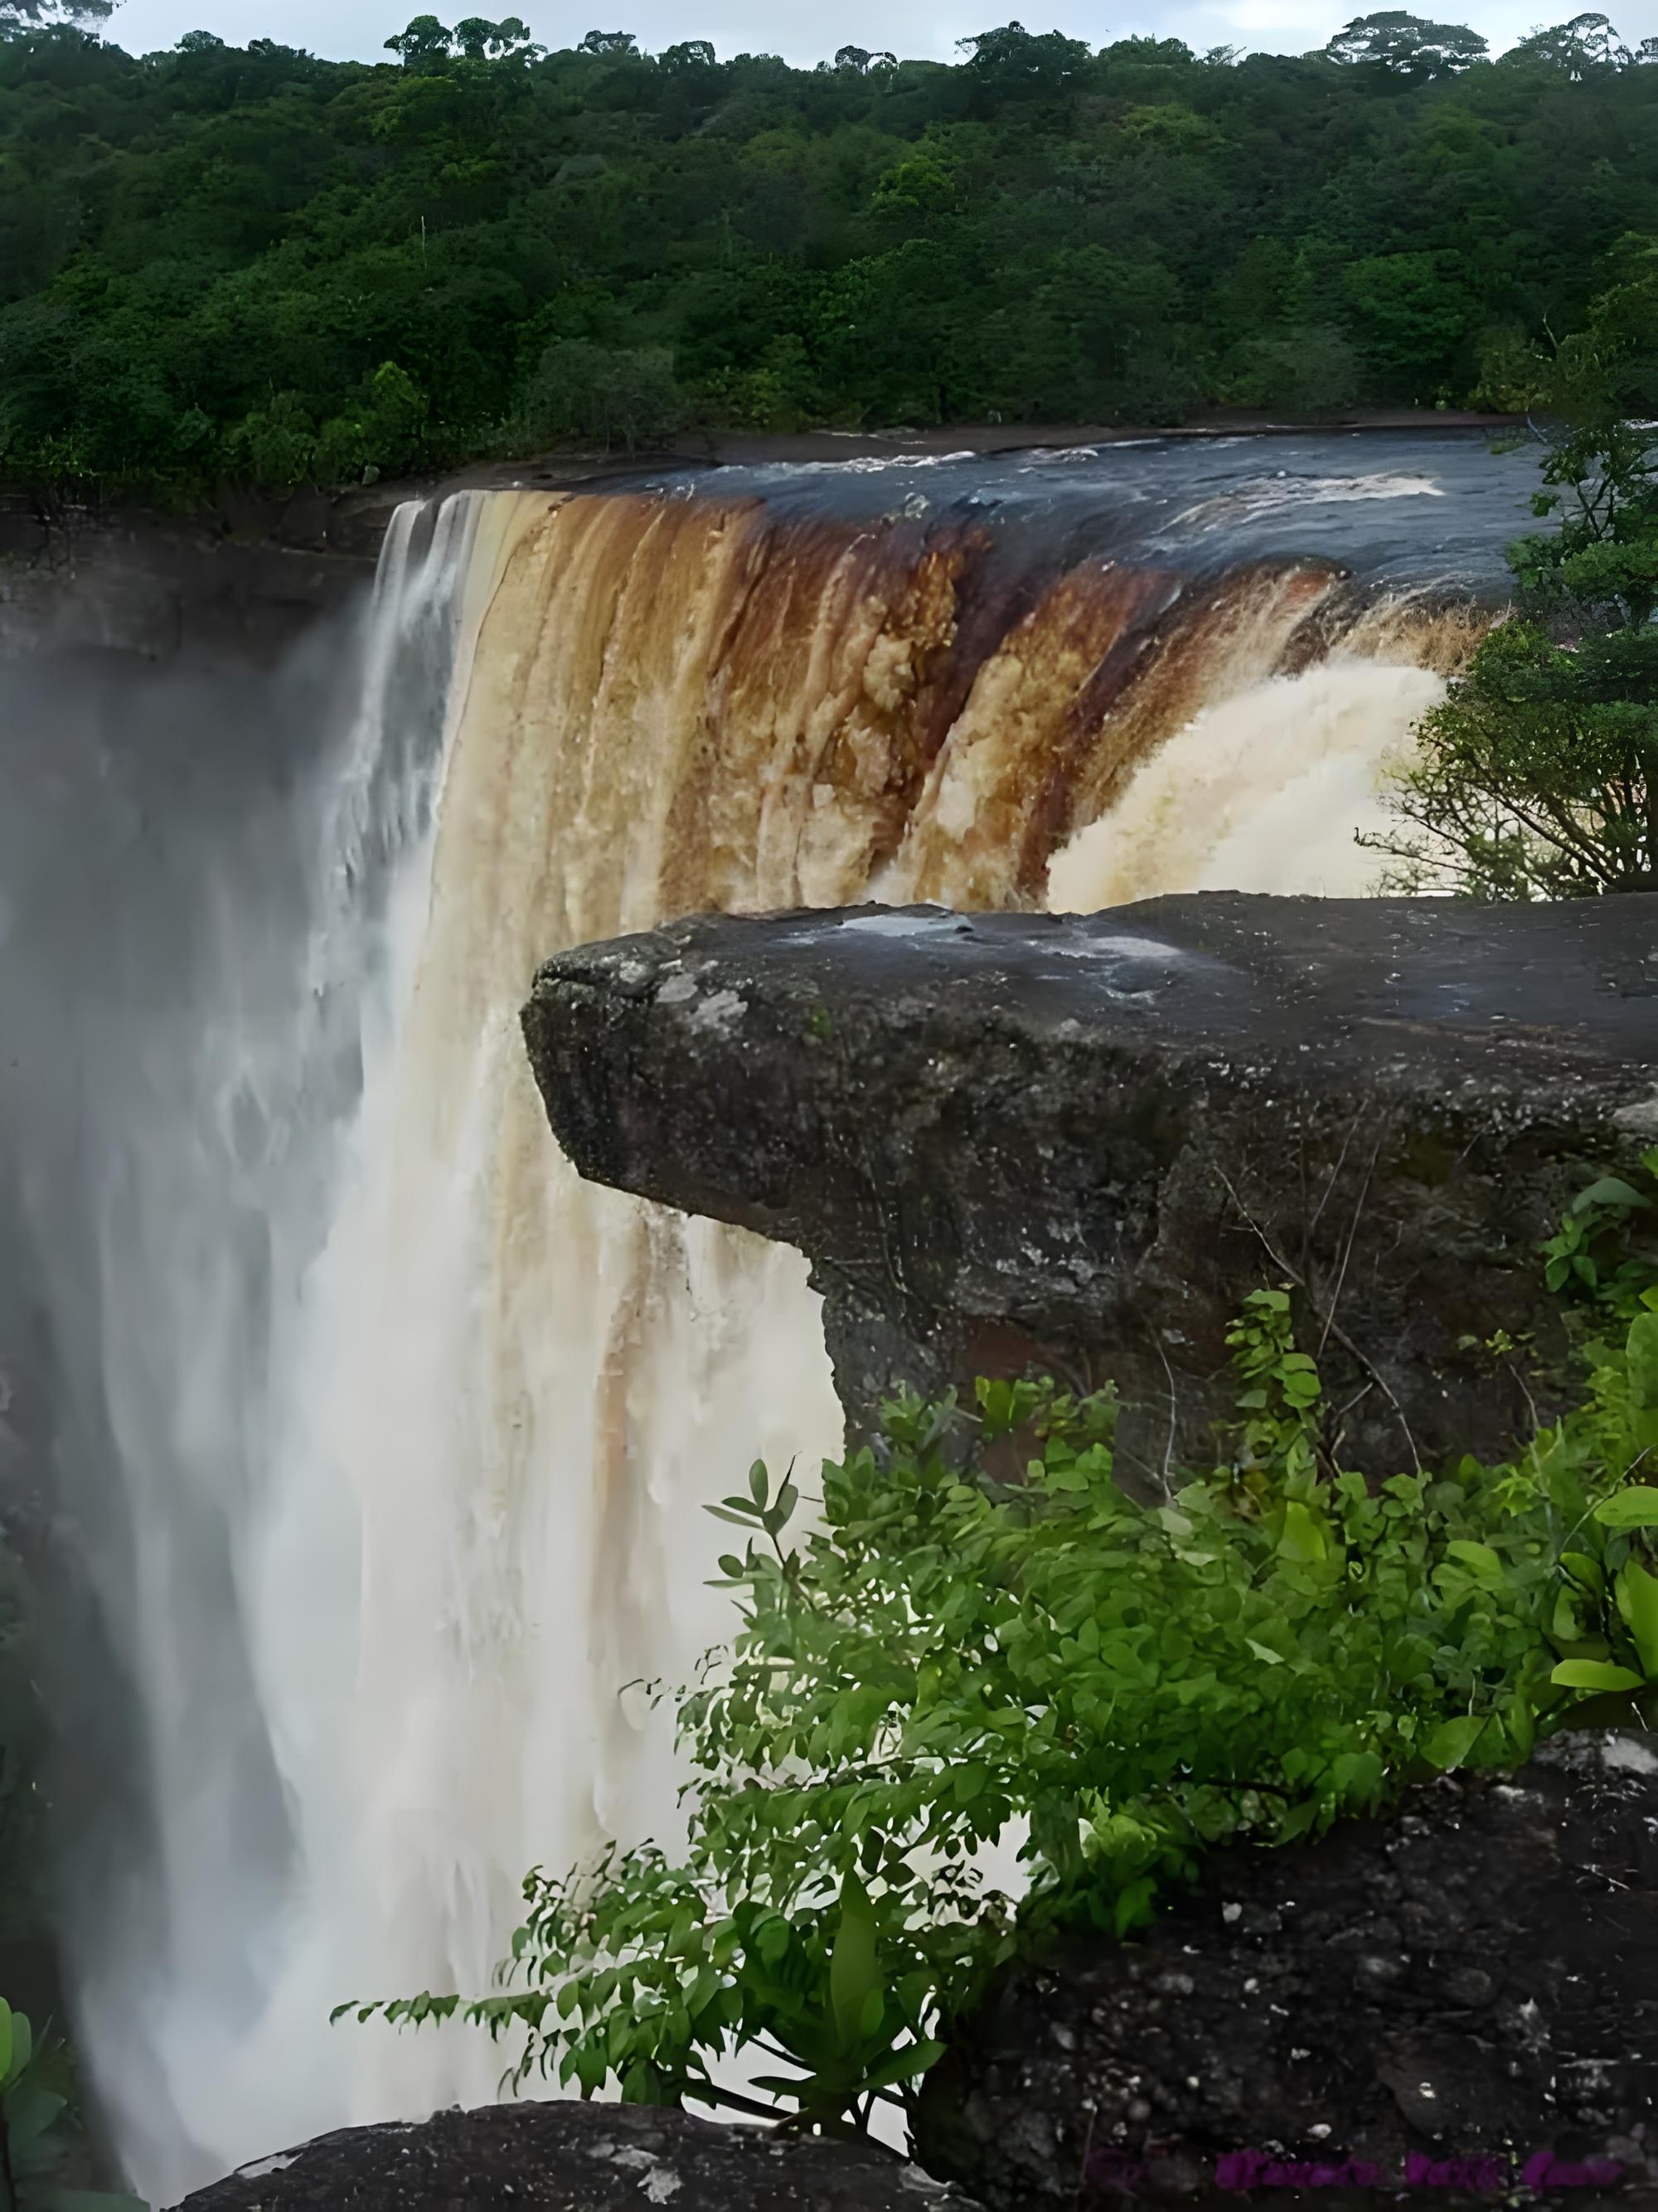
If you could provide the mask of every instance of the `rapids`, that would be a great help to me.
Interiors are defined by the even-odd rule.
[[[629,1683],[683,1674],[721,1625],[704,1503],[756,1455],[811,1462],[839,1436],[814,1297],[798,1255],[580,1184],[549,1136],[518,1036],[517,1012],[537,960],[564,945],[689,913],[878,901],[1084,909],[1187,887],[1363,890],[1380,777],[1490,619],[1531,471],[1463,437],[1233,441],[902,467],[730,471],[598,495],[471,492],[398,514],[366,611],[309,750],[198,806],[125,757],[118,715],[76,756],[7,728],[18,807],[0,836],[0,1010],[41,1047],[5,1104],[14,1232],[31,1250],[66,1409],[55,1457],[65,1507],[83,1528],[112,1798],[74,1853],[69,1938],[82,2046],[136,2182],[155,2202],[328,2127],[490,2097],[504,2057],[475,2033],[326,2026],[344,1999],[486,1986],[514,1926],[520,1875],[618,1836],[671,1832],[676,1778],[661,1727]],[[69,903],[112,889],[125,938],[104,963]],[[221,727],[198,746],[234,784]]]

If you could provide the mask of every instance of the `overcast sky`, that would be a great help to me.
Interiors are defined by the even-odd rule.
[[[1129,34],[1178,35],[1200,52],[1222,44],[1296,53],[1320,45],[1367,0],[1341,9],[1323,0],[1128,0],[1108,13],[1094,0],[819,0],[809,8],[793,0],[503,0],[499,6],[466,0],[445,16],[442,0],[125,0],[104,35],[135,53],[170,46],[187,29],[206,28],[236,44],[266,35],[330,58],[383,58],[382,41],[410,15],[434,8],[446,21],[465,14],[520,15],[544,45],[568,46],[592,27],[632,31],[648,51],[695,36],[711,39],[722,57],[743,51],[778,52],[796,64],[811,64],[848,42],[908,57],[954,59],[956,40],[1017,15],[1032,31],[1058,27],[1095,46]],[[1540,10],[1537,0],[1485,0],[1473,8],[1436,7],[1418,0],[1419,13],[1475,27],[1497,50],[1543,23],[1566,20],[1578,9],[1570,0]],[[1658,0],[1638,0],[1638,4],[1609,11],[1630,44],[1658,33]]]

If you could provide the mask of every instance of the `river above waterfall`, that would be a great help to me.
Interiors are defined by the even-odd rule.
[[[1251,559],[1321,555],[1382,585],[1430,584],[1483,594],[1505,588],[1504,547],[1535,523],[1528,502],[1538,484],[1539,445],[1461,428],[1154,437],[1001,453],[898,454],[725,466],[684,474],[641,473],[639,481],[677,495],[733,497],[752,493],[788,513],[868,520],[892,513],[942,521],[981,521],[999,531],[1124,559],[1175,562],[1194,571]]]

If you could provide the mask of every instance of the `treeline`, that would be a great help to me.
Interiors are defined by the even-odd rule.
[[[1630,52],[1604,16],[1583,15],[1491,60],[1474,33],[1394,13],[1363,18],[1309,56],[1195,54],[1176,40],[1121,40],[1102,49],[1010,24],[971,40],[955,66],[846,49],[813,70],[692,41],[647,56],[623,32],[544,53],[516,21],[415,20],[382,65],[328,63],[267,40],[234,50],[204,32],[140,59],[71,23],[23,22],[0,38],[0,474],[15,483],[157,489],[341,481],[562,440],[647,443],[682,425],[872,427],[986,418],[1169,422],[1218,405],[1318,414],[1357,405],[1511,400],[1505,363],[1578,327],[1625,234],[1658,232],[1658,40]]]

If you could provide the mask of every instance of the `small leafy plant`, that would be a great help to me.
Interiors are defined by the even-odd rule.
[[[1648,1304],[1652,1273],[1650,1264],[1629,1250],[1626,1231],[1632,1221],[1658,1211],[1658,1147],[1643,1154],[1639,1170],[1649,1188],[1642,1190],[1620,1176],[1607,1175],[1588,1186],[1572,1202],[1556,1234],[1540,1244],[1547,1288],[1567,1300],[1570,1310],[1628,1321]]]
[[[865,2129],[878,2104],[908,2106],[948,2027],[1010,1956],[1076,1923],[1127,1933],[1220,1843],[1284,1844],[1384,1803],[1411,1777],[1525,1759],[1539,1731],[1567,1717],[1658,1711],[1658,1490],[1640,1481],[1658,1447],[1658,1292],[1602,1237],[1648,1202],[1634,1186],[1607,1178],[1587,1193],[1544,1253],[1551,1279],[1590,1301],[1585,1401],[1511,1462],[1367,1481],[1328,1466],[1317,1363],[1296,1346],[1287,1291],[1253,1293],[1230,1334],[1239,1405],[1224,1463],[1186,1479],[1166,1505],[1138,1504],[1112,1481],[1113,1394],[1066,1396],[1050,1382],[980,1382],[975,1409],[906,1396],[886,1406],[879,1444],[823,1468],[821,1499],[804,1529],[797,1485],[755,1465],[746,1490],[712,1509],[744,1539],[720,1564],[742,1625],[678,1698],[680,1744],[689,1766],[687,1848],[673,1858],[648,1844],[555,1879],[536,1870],[503,1988],[475,2002],[436,1996],[338,2008],[413,2022],[456,2014],[521,2039],[515,2077],[543,2071],[589,2095],[612,2083],[625,2099],[786,2113],[786,2125]],[[988,1861],[1016,1844],[1021,1880],[997,1884]],[[1024,1447],[1022,1479],[995,1480],[1011,1437]]]
[[[27,2018],[0,1999],[0,2212],[148,2212],[137,2198],[68,2185],[64,2178],[75,2158],[65,2124],[73,2110],[68,2052],[49,2036],[36,2039]]]

